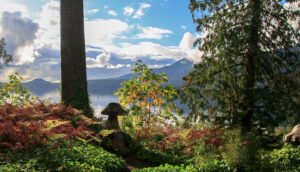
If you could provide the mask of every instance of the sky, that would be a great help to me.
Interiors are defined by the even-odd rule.
[[[136,61],[141,60],[152,68],[156,68],[170,65],[181,59],[186,58],[196,63],[200,62],[202,53],[192,46],[195,39],[201,37],[200,33],[196,32],[196,26],[193,22],[192,16],[188,8],[189,0],[84,0],[84,16],[86,48],[87,75],[88,79],[101,79],[112,78],[124,75],[130,73]],[[0,38],[4,37],[7,44],[5,48],[8,52],[13,55],[14,61],[10,64],[0,69],[0,82],[7,81],[8,76],[18,72],[23,77],[25,82],[38,78],[42,78],[49,81],[56,82],[60,82],[60,4],[59,0],[0,0]],[[286,3],[285,5],[299,10],[300,2],[295,5]],[[292,24],[299,27],[299,19]]]
[[[89,79],[101,79],[117,77],[129,73],[135,62],[139,59],[143,60],[150,68],[156,68],[170,65],[183,58],[187,58],[195,62],[200,61],[201,54],[197,49],[192,46],[193,41],[201,35],[195,31],[197,26],[193,23],[192,16],[188,8],[189,0],[84,0],[84,10],[86,49],[87,73]],[[42,78],[49,81],[56,82],[60,82],[60,2],[56,0],[0,0],[0,38],[4,37],[7,44],[5,48],[9,53],[13,55],[14,61],[0,70],[1,81],[7,81],[8,76],[17,72],[23,77],[25,82],[38,78]]]

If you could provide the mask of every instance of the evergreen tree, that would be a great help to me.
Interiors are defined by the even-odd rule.
[[[194,46],[198,45],[199,50],[203,52],[202,62],[194,66],[194,70],[184,78],[186,83],[181,91],[181,95],[184,101],[187,102],[190,109],[190,116],[216,124],[225,125],[232,127],[242,127],[242,135],[253,129],[259,129],[255,131],[271,130],[281,122],[288,121],[292,124],[299,121],[300,103],[299,41],[300,35],[299,30],[291,25],[289,21],[299,21],[300,14],[299,10],[291,10],[286,7],[285,1],[279,0],[201,0],[190,0],[190,9],[192,13],[194,21],[198,25],[197,30],[206,36],[195,41]],[[298,2],[295,0],[288,1],[292,3]]]
[[[75,108],[83,110],[86,116],[93,117],[89,103],[89,98],[87,90],[86,62],[85,46],[84,29],[83,2],[83,0],[61,0],[61,69],[62,91],[62,100],[66,106],[71,104]]]
[[[7,64],[13,60],[12,57],[12,55],[8,54],[6,50],[5,51],[5,46],[6,44],[4,38],[0,39],[0,59],[2,59],[3,63],[6,64]]]

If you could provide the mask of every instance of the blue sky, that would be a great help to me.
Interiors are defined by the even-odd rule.
[[[189,0],[183,0],[84,0],[85,28],[88,79],[112,78],[129,73],[137,59],[141,59],[151,67],[155,68],[170,65],[183,58],[187,58],[193,61],[199,61],[201,53],[192,46],[192,42],[201,35],[195,32],[196,25],[193,23],[191,14],[188,8]],[[1,81],[7,80],[8,76],[18,71],[27,81],[37,78],[43,78],[50,81],[59,82],[60,78],[60,15],[59,17],[60,4],[59,0],[0,0],[0,37],[4,37],[7,43],[6,48],[9,53],[13,54],[14,62],[0,71]]]
[[[202,53],[192,46],[193,41],[197,38],[201,37],[201,33],[195,32],[196,25],[193,23],[191,14],[188,8],[189,0],[84,0],[86,53],[88,79],[100,79],[117,77],[129,73],[135,62],[139,59],[143,60],[150,67],[155,68],[170,65],[184,57],[196,63],[201,61],[201,57]],[[0,70],[1,81],[6,81],[8,76],[17,72],[21,74],[26,82],[38,78],[56,82],[60,82],[60,4],[59,0],[0,0],[0,36],[5,38],[7,43],[6,50],[13,55],[14,62]],[[286,5],[297,10],[297,4]],[[292,24],[299,27],[299,19]]]

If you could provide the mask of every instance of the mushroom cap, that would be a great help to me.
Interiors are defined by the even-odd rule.
[[[101,114],[106,115],[113,115],[117,116],[118,115],[123,115],[128,113],[123,109],[119,103],[109,103],[105,109],[101,112]]]

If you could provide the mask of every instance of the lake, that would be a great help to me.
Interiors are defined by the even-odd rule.
[[[109,103],[114,102],[119,102],[118,97],[119,96],[112,95],[90,94],[91,100],[91,104],[94,109],[95,114],[94,112],[95,117],[101,117],[105,119],[108,116],[103,116],[102,117],[101,112]],[[43,100],[46,99],[50,101],[52,103],[56,103],[60,102],[60,95],[59,91],[52,91],[40,95],[36,94],[35,95],[41,99]],[[183,108],[185,113],[183,114],[186,115],[189,111],[186,105],[182,105],[179,100],[176,100],[175,103],[179,108]]]
[[[91,100],[91,104],[94,109],[96,118],[97,117],[104,117],[105,119],[105,116],[101,116],[101,111],[109,104],[107,103],[115,102],[119,102],[118,100],[118,96],[112,95],[106,95],[90,94]],[[40,95],[35,94],[35,96],[36,96],[43,100],[46,99],[50,101],[52,103],[58,103],[60,100],[60,93],[57,91],[54,91],[50,92]]]

